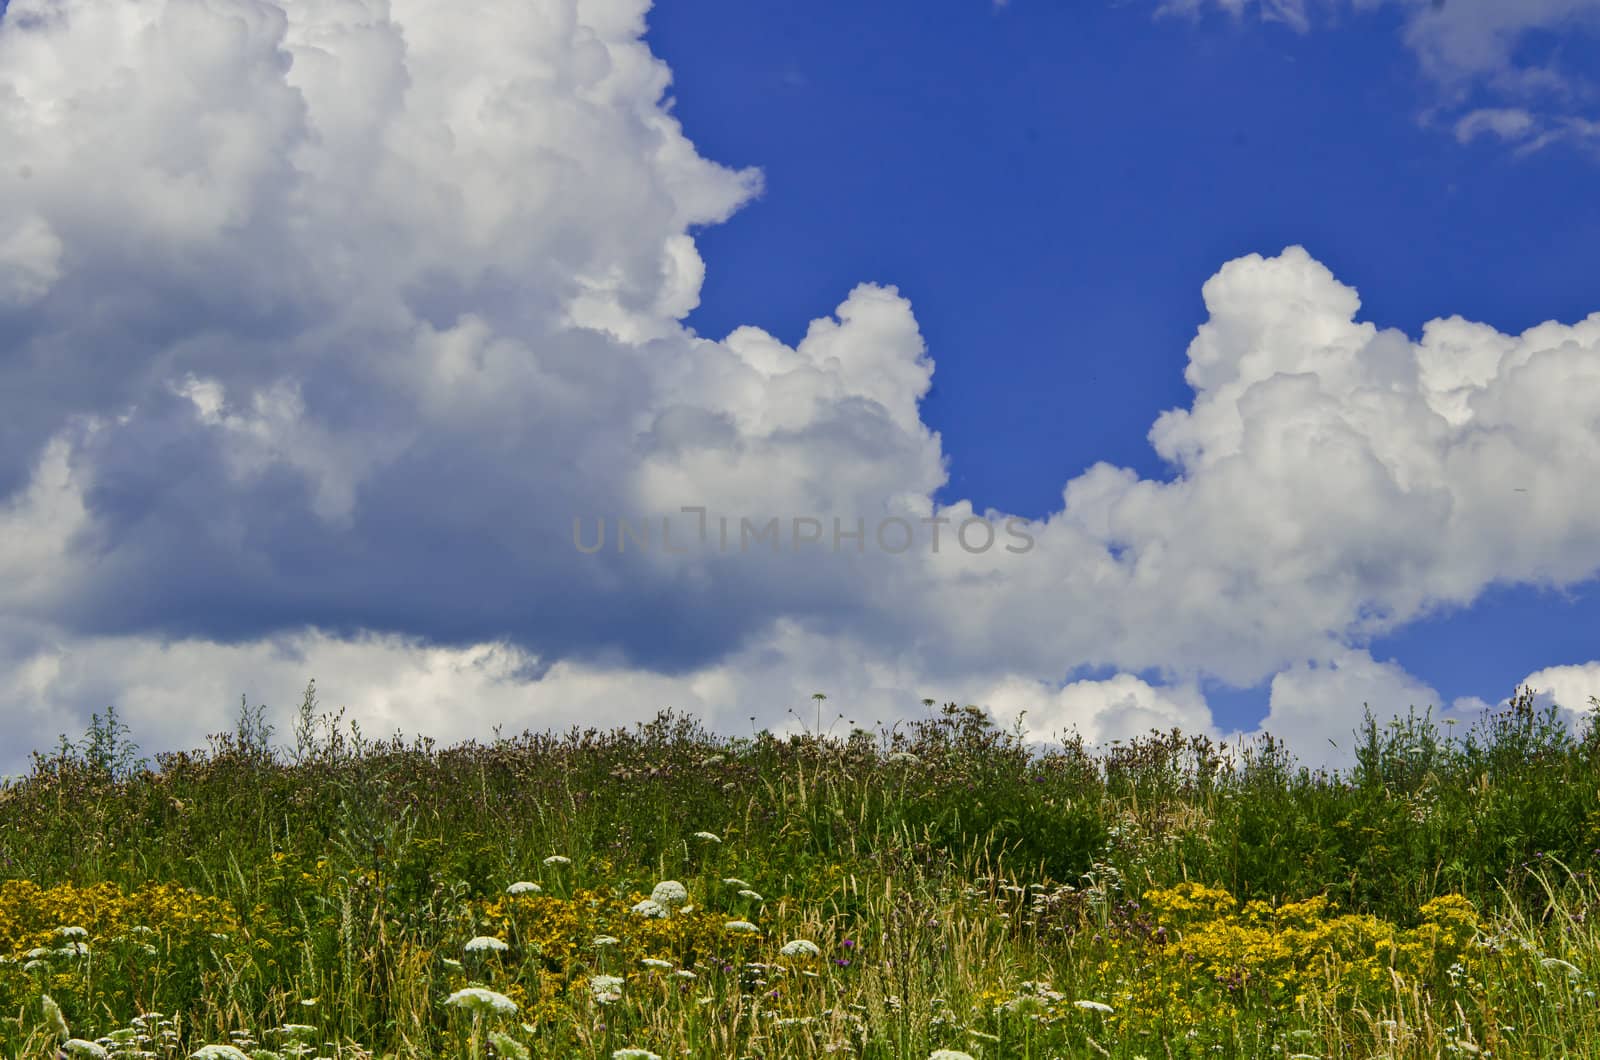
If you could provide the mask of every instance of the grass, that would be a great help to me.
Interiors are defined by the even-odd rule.
[[[82,1055],[189,1057],[208,1044],[221,1056],[326,1057],[928,1057],[943,1049],[977,1058],[1600,1056],[1600,928],[1600,736],[1590,724],[1574,734],[1524,692],[1464,734],[1441,734],[1426,716],[1365,725],[1352,771],[1308,772],[1269,739],[1232,753],[1204,739],[1162,732],[1094,754],[1077,741],[1041,755],[973,709],[949,704],[923,721],[887,731],[721,738],[672,713],[630,730],[532,734],[440,749],[428,741],[374,740],[318,707],[308,687],[291,749],[274,747],[259,708],[204,750],[140,760],[113,712],[0,788],[0,1057],[45,1057],[69,1035]]]

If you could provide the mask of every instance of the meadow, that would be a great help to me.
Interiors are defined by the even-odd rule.
[[[541,733],[441,748],[424,739],[373,739],[319,705],[308,687],[290,738],[278,743],[257,707],[203,750],[141,758],[113,711],[0,787],[0,1057],[303,1058],[976,1058],[1600,1057],[1600,736],[1591,720],[1574,732],[1523,689],[1504,710],[1459,733],[1418,715],[1361,728],[1352,770],[1308,771],[1271,739],[1232,749],[1172,731],[1092,751],[1075,739],[1042,754],[974,708],[929,703],[925,720],[874,731],[818,723],[801,736],[718,736],[671,712],[628,730]]]

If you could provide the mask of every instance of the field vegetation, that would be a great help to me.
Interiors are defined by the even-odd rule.
[[[1526,691],[1467,731],[1443,731],[1425,715],[1362,726],[1350,771],[1307,771],[1270,738],[1232,749],[1172,731],[1091,752],[1079,739],[1040,753],[972,707],[929,705],[925,720],[886,730],[720,737],[671,712],[629,730],[543,733],[442,748],[425,739],[372,739],[319,706],[310,687],[286,743],[251,709],[206,749],[142,759],[113,711],[0,787],[0,1057],[118,1057],[879,1058],[883,1059],[1600,1057],[1600,733],[1591,721],[1572,731]]]

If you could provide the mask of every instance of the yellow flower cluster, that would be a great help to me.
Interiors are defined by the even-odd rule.
[[[1326,896],[1277,906],[1254,900],[1240,909],[1234,896],[1219,888],[1189,883],[1145,893],[1142,903],[1154,923],[1149,933],[1123,933],[1112,937],[1099,968],[1108,978],[1135,961],[1140,974],[1125,978],[1119,996],[1128,1010],[1163,1016],[1176,1022],[1227,1017],[1250,1003],[1278,1006],[1300,1004],[1313,992],[1350,1002],[1373,990],[1392,990],[1394,977],[1425,979],[1452,962],[1465,959],[1479,924],[1476,909],[1459,894],[1437,898],[1421,908],[1421,924],[1410,930],[1365,914],[1337,914]]]
[[[164,937],[210,933],[232,933],[238,931],[238,921],[229,902],[201,895],[171,883],[152,884],[127,893],[109,882],[83,887],[65,883],[44,889],[31,881],[14,879],[0,882],[0,954],[17,958],[32,947],[48,945],[56,928],[69,925],[85,928],[91,945],[127,933],[136,926]]]

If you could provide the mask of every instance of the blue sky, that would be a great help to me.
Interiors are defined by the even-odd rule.
[[[0,773],[115,702],[146,747],[191,746],[230,724],[241,692],[286,724],[307,678],[365,725],[458,740],[505,728],[632,723],[670,705],[725,731],[784,725],[816,689],[863,725],[916,717],[922,698],[979,703],[1043,741],[1072,727],[1099,741],[1173,725],[1230,739],[1267,729],[1321,762],[1361,716],[1427,706],[1465,720],[1527,681],[1574,719],[1600,689],[1600,503],[1600,297],[1590,260],[1600,239],[1599,0],[1179,0],[1091,3],[647,4],[644,0],[493,0],[471,21],[421,1],[156,3],[122,12],[85,1],[15,0],[0,11],[0,355],[0,715],[17,735]],[[685,529],[683,506],[748,519],[945,520],[995,531],[1026,518],[1038,537],[1029,553],[868,549],[579,551],[573,526],[626,518]]]
[[[801,9],[712,0],[657,8],[650,17],[652,47],[674,68],[676,111],[711,158],[764,168],[768,194],[699,240],[711,267],[692,326],[715,337],[751,319],[786,339],[798,339],[824,293],[863,277],[894,284],[911,297],[939,367],[923,418],[944,437],[952,472],[943,494],[1039,518],[1059,507],[1062,482],[1102,459],[1160,480],[1173,475],[1144,437],[1158,412],[1187,402],[1182,353],[1204,313],[1198,282],[1226,259],[1301,244],[1362,293],[1362,318],[1415,335],[1429,318],[1459,313],[1507,332],[1587,315],[1597,304],[1592,249],[1600,243],[1595,157],[1565,145],[1520,157],[1486,138],[1462,145],[1447,129],[1419,125],[1438,93],[1402,40],[1399,9],[1348,15],[1311,33],[1213,10],[1201,18],[1152,19],[1148,5],[821,3]],[[1398,656],[1448,698],[1510,691],[1529,672],[1592,650],[1600,603],[1592,582],[1564,594],[1528,587],[1496,589],[1472,606],[1373,641],[1374,654]],[[1210,693],[1220,718],[1249,725],[1265,714],[1266,689]]]

